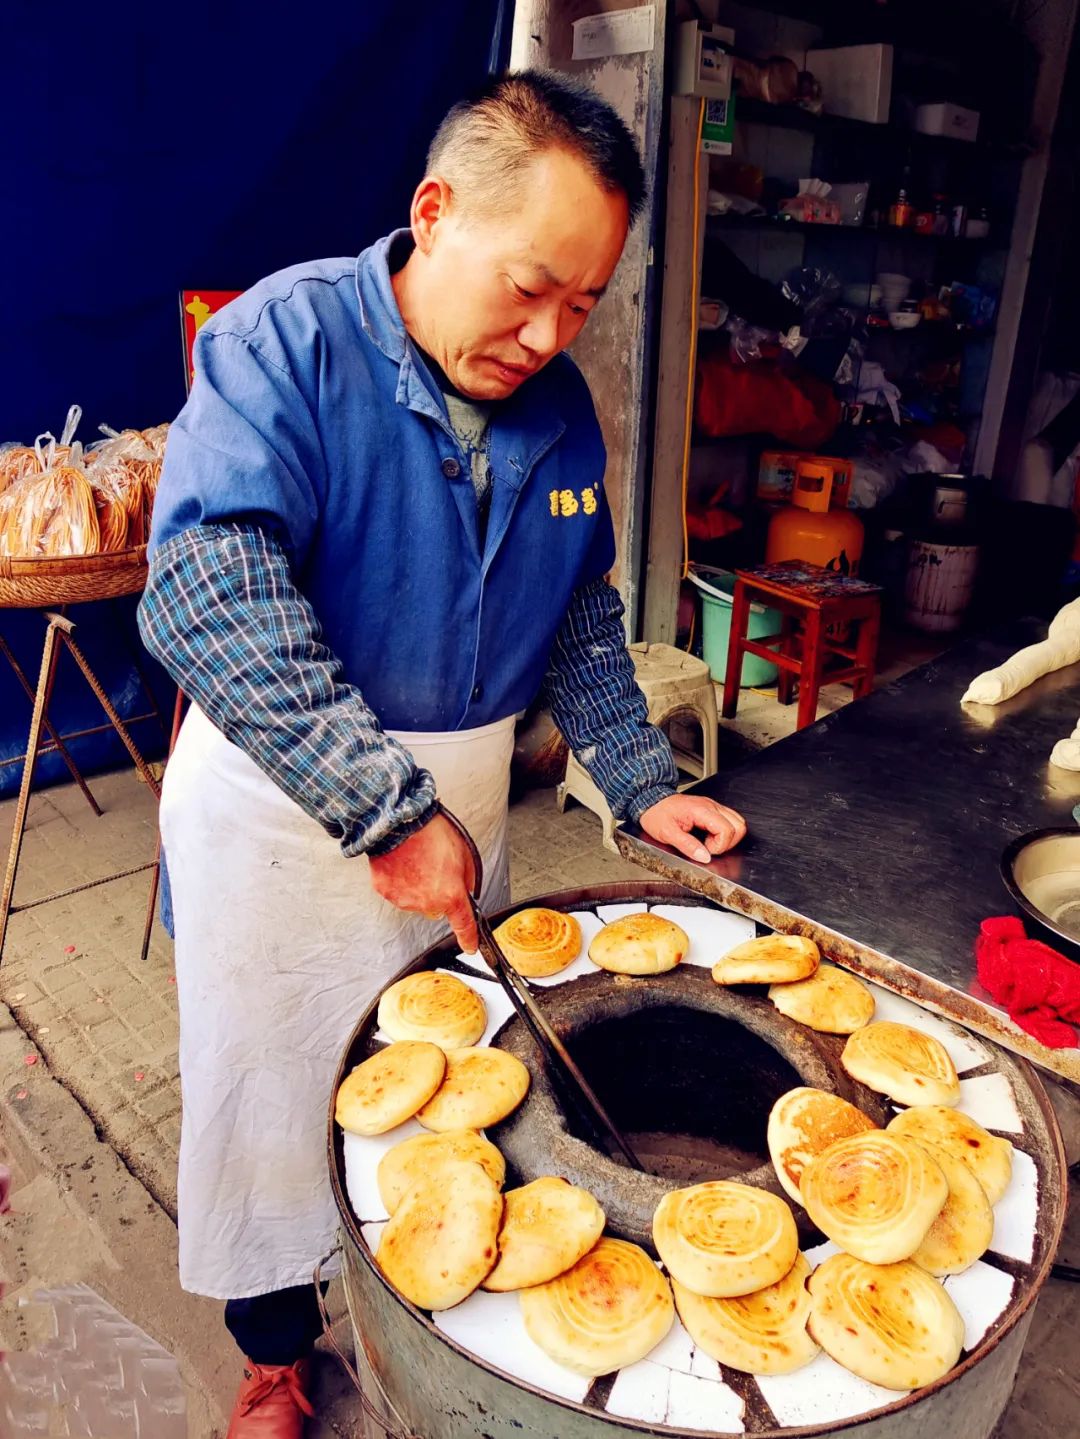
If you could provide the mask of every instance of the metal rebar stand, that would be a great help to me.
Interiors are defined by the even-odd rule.
[[[33,689],[6,642],[0,636],[0,651],[10,664],[22,688],[34,702],[14,822],[0,904],[0,961],[3,955],[9,916],[147,870],[153,870],[152,895],[143,939],[142,958],[146,958],[157,890],[160,850],[153,861],[20,904],[14,902],[15,883],[25,831],[34,772],[40,754],[58,752],[97,817],[103,813],[63,741],[112,729],[118,734],[141,777],[158,800],[161,786],[131,737],[127,724],[156,717],[165,728],[141,667],[137,669],[151,705],[151,713],[136,715],[126,722],[119,715],[73,637],[76,625],[61,612],[43,611],[46,630],[37,687]],[[47,717],[60,651],[66,647],[104,711],[108,724],[60,736]],[[173,727],[173,739],[178,728],[182,697],[178,696]],[[42,731],[49,737],[43,744]]]

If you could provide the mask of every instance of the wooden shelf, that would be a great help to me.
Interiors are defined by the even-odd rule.
[[[763,230],[788,231],[803,234],[829,234],[863,238],[875,242],[895,241],[902,243],[912,242],[921,245],[969,247],[1008,248],[992,235],[980,238],[925,234],[913,230],[884,227],[873,229],[862,226],[838,225],[804,222],[770,215],[748,216],[726,214],[706,217],[706,238],[722,238],[724,230],[743,231]]]
[[[966,153],[975,154],[992,150],[1011,152],[1026,149],[1025,141],[1007,141],[980,136],[973,142],[950,136],[928,135],[894,121],[875,123],[824,113],[816,115],[796,105],[776,105],[763,101],[735,96],[735,122],[760,124],[863,141],[874,141],[896,147],[909,143],[921,147],[940,147],[954,155]]]

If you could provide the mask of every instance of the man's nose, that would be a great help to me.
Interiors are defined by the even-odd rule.
[[[558,312],[552,307],[539,312],[531,316],[518,330],[517,337],[520,344],[531,353],[543,358],[549,358],[557,352],[560,346]]]

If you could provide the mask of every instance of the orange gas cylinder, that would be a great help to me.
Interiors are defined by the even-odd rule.
[[[864,525],[854,514],[845,508],[830,509],[834,475],[828,465],[814,462],[799,465],[793,486],[791,503],[778,511],[770,522],[767,539],[766,564],[793,559],[804,560],[842,574],[857,574],[864,543]]]

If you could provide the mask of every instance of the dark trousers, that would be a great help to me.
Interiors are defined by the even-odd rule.
[[[224,1316],[226,1327],[245,1356],[258,1365],[291,1365],[310,1354],[316,1340],[323,1331],[313,1285],[308,1284],[249,1298],[226,1301]]]

